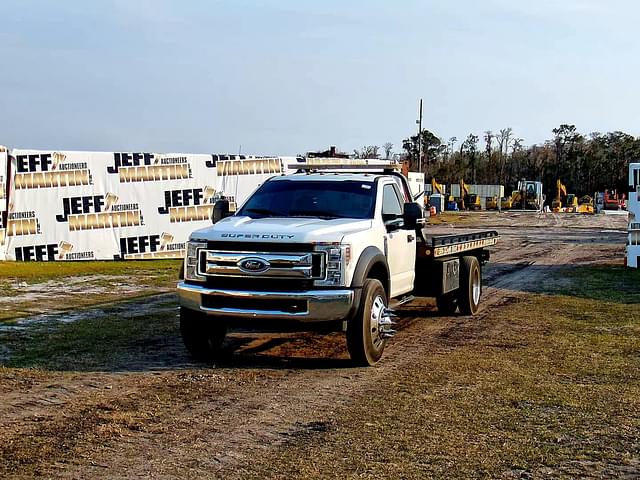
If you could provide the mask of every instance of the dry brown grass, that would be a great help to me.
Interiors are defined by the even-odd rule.
[[[442,213],[428,218],[428,224],[437,225],[448,225],[453,224],[453,225],[473,223],[474,219],[474,215],[478,215],[476,213],[468,212],[444,212]]]
[[[326,428],[303,432],[270,454],[271,461],[257,462],[243,474],[255,478],[442,478],[499,477],[512,478],[556,476],[574,477],[590,475],[637,478],[640,471],[640,303],[621,304],[564,296],[538,296],[508,306],[486,320],[486,328],[478,335],[468,335],[463,331],[443,339],[437,352],[420,361],[393,381],[361,396],[353,406],[338,416],[325,419]]]

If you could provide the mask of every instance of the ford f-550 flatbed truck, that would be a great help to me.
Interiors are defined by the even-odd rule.
[[[266,331],[308,330],[345,332],[350,357],[356,365],[373,365],[380,359],[388,339],[394,335],[393,306],[410,301],[417,296],[435,296],[439,312],[450,315],[458,311],[469,316],[477,312],[482,290],[481,267],[490,257],[486,248],[496,244],[499,234],[494,231],[469,232],[460,234],[430,235],[421,206],[414,202],[406,179],[391,166],[350,167],[353,171],[338,170],[335,165],[299,164],[297,173],[270,178],[255,191],[235,214],[229,215],[222,203],[214,208],[221,219],[210,227],[193,232],[190,238],[184,263],[184,279],[178,284],[181,332],[185,345],[195,359],[207,361],[216,357],[228,328],[248,327]]]

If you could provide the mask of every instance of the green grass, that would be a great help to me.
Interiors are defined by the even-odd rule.
[[[633,269],[615,265],[606,265],[602,266],[582,267],[575,269],[570,269],[566,272],[569,282],[568,286],[560,289],[561,294],[569,295],[609,302],[636,304],[640,303],[640,269]]]
[[[73,276],[104,275],[142,275],[166,272],[177,272],[182,262],[181,260],[144,260],[140,261],[98,261],[76,262],[0,262],[0,279],[14,279],[32,282],[37,281],[43,281]]]
[[[160,309],[160,313],[150,314],[132,302],[123,302],[103,312],[96,310],[94,314],[70,323],[42,323],[30,326],[26,329],[6,332],[0,331],[0,341],[11,353],[4,366],[14,368],[34,368],[50,370],[101,370],[128,369],[146,359],[151,362],[154,356],[162,356],[168,343],[177,341],[179,336],[175,300],[170,297],[154,302],[154,310]]]

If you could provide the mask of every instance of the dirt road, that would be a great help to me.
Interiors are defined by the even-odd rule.
[[[500,310],[528,295],[564,282],[557,269],[566,265],[623,262],[626,220],[620,217],[601,217],[519,214],[502,215],[477,213],[471,222],[451,228],[497,228],[502,238],[483,274],[485,281],[482,310],[478,317],[439,317],[432,302],[423,300],[400,309],[400,331],[390,343],[380,364],[374,368],[350,369],[342,336],[234,334],[229,341],[229,354],[217,365],[210,367],[190,363],[177,334],[176,305],[174,296],[156,297],[82,312],[93,317],[134,319],[139,315],[172,328],[176,335],[160,338],[152,333],[123,348],[114,344],[113,351],[119,353],[88,364],[67,351],[59,354],[73,357],[51,363],[61,368],[26,369],[0,368],[0,475],[4,478],[42,476],[60,478],[170,478],[181,477],[260,478],[276,452],[299,446],[324,433],[341,427],[341,419],[350,418],[361,401],[384,396],[386,386],[401,383],[407,371],[418,370],[436,349],[451,348],[489,334],[487,325]],[[395,400],[389,397],[385,402],[391,409]],[[491,334],[500,337],[500,332],[492,329]],[[65,321],[64,315],[51,321]],[[336,463],[342,455],[336,451]]]

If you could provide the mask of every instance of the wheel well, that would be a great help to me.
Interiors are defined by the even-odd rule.
[[[366,278],[375,279],[379,280],[382,283],[388,298],[390,294],[389,287],[389,280],[386,267],[380,262],[376,262],[370,269],[367,274]]]

